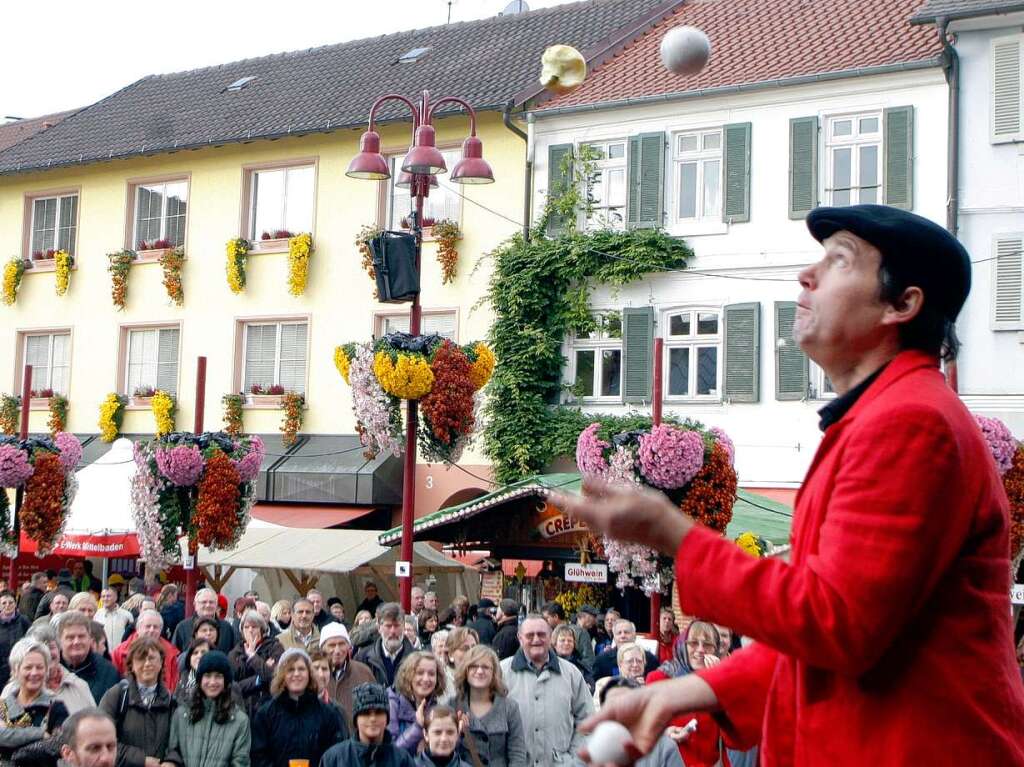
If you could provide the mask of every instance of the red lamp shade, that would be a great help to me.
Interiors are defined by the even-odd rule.
[[[493,172],[489,165],[482,157],[482,142],[477,136],[471,136],[463,143],[463,156],[452,171],[451,180],[461,184],[483,184],[494,183]]]
[[[401,171],[395,184],[396,187],[406,189],[411,188],[412,184],[413,175],[405,171]],[[429,184],[430,188],[438,188],[439,184],[436,175],[431,174],[429,178]]]
[[[440,151],[436,148],[434,127],[427,125],[422,125],[417,129],[414,145],[403,161],[402,170],[414,174],[429,175],[447,172],[447,167]]]
[[[354,178],[372,180],[383,180],[391,177],[387,162],[380,152],[380,138],[377,132],[370,130],[363,134],[360,141],[360,151],[350,162],[346,175]]]

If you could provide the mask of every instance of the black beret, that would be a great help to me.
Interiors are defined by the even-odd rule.
[[[486,597],[481,599],[477,605],[478,609],[492,609],[496,607],[496,605],[494,601]]]
[[[971,266],[969,254],[958,240],[944,228],[924,217],[890,206],[866,204],[843,207],[820,207],[811,211],[806,219],[807,227],[814,238],[820,242],[839,231],[847,231],[872,244],[882,253],[887,270],[924,290],[926,302],[936,302],[946,318],[955,320],[967,297],[971,284]]]

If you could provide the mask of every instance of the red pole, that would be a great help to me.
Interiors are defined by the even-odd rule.
[[[196,390],[194,420],[194,433],[198,435],[203,432],[204,422],[206,377],[207,358],[201,355],[197,361]],[[189,544],[189,552],[192,558],[192,569],[186,569],[186,617],[192,617],[194,610],[194,600],[197,589],[198,571],[195,559],[197,552],[197,542],[190,539]]]
[[[654,344],[652,410],[652,419],[653,425],[660,425],[662,420],[663,362],[663,338],[655,337]],[[650,598],[650,635],[652,639],[659,640],[659,629],[661,605],[661,592],[655,592]]]
[[[10,558],[8,580],[9,589],[16,594],[18,593],[17,574],[17,561],[20,550],[20,514],[24,492],[24,485],[16,490],[15,510],[12,528],[13,536],[17,549],[14,556]],[[30,394],[31,396],[32,370],[32,365],[25,365],[24,370],[21,400],[19,438],[24,441],[28,436]],[[4,492],[1,488],[0,492]]]

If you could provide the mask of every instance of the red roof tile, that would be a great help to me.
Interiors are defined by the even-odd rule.
[[[71,110],[33,118],[17,120],[0,126],[0,152],[43,130],[52,127],[78,110]]]
[[[590,73],[585,83],[574,92],[544,102],[538,110],[620,101],[624,99],[675,94],[888,65],[934,61],[941,51],[937,33],[931,27],[911,26],[910,19],[922,0],[690,0]],[[681,76],[670,73],[661,64],[659,49],[663,34],[679,24],[700,27],[711,39],[712,53],[708,66],[695,76]]]

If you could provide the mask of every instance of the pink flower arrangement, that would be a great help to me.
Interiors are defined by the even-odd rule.
[[[18,488],[33,475],[34,468],[28,459],[26,452],[16,446],[3,443],[0,447],[0,488]]]
[[[136,465],[136,471],[131,480],[132,515],[136,525],[142,557],[151,568],[163,569],[174,563],[175,559],[164,551],[161,535],[159,500],[161,481],[149,468],[149,451],[140,443],[136,442],[133,447],[133,454]]]
[[[652,428],[649,434],[640,435],[638,453],[641,472],[646,481],[657,488],[672,489],[683,487],[693,479],[703,466],[704,454],[704,444],[700,434],[694,431],[685,430],[666,425],[660,425]]]
[[[249,438],[249,452],[241,459],[234,462],[235,466],[239,473],[241,482],[252,482],[258,475],[266,453],[265,445],[259,436],[253,436]]]
[[[582,432],[577,440],[576,461],[580,472],[585,476],[604,476],[608,469],[608,464],[604,457],[604,452],[611,444],[597,437],[597,431],[601,428],[601,423],[593,423]]]
[[[396,456],[401,455],[403,450],[401,415],[397,408],[397,401],[393,401],[380,385],[373,370],[374,352],[371,344],[358,344],[356,348],[355,357],[351,360],[349,378],[353,393],[353,405],[356,418],[363,428],[360,432],[360,438],[368,453],[375,455],[383,451],[389,452]]]
[[[83,454],[83,449],[79,440],[72,434],[65,432],[58,432],[54,438],[54,442],[60,453],[59,458],[60,462],[66,473],[73,473],[78,464]]]
[[[190,487],[198,482],[204,467],[204,462],[202,454],[197,446],[188,446],[181,445],[166,449],[168,448],[156,450],[155,457],[159,472],[173,484],[182,487]]]
[[[1008,427],[1000,419],[978,415],[974,415],[992,454],[1000,475],[1004,474],[1012,467],[1014,454],[1018,446],[1017,440],[1013,436]]]
[[[718,445],[722,447],[728,455],[730,464],[735,465],[735,445],[729,436],[720,427],[711,427],[710,432],[714,437]]]

